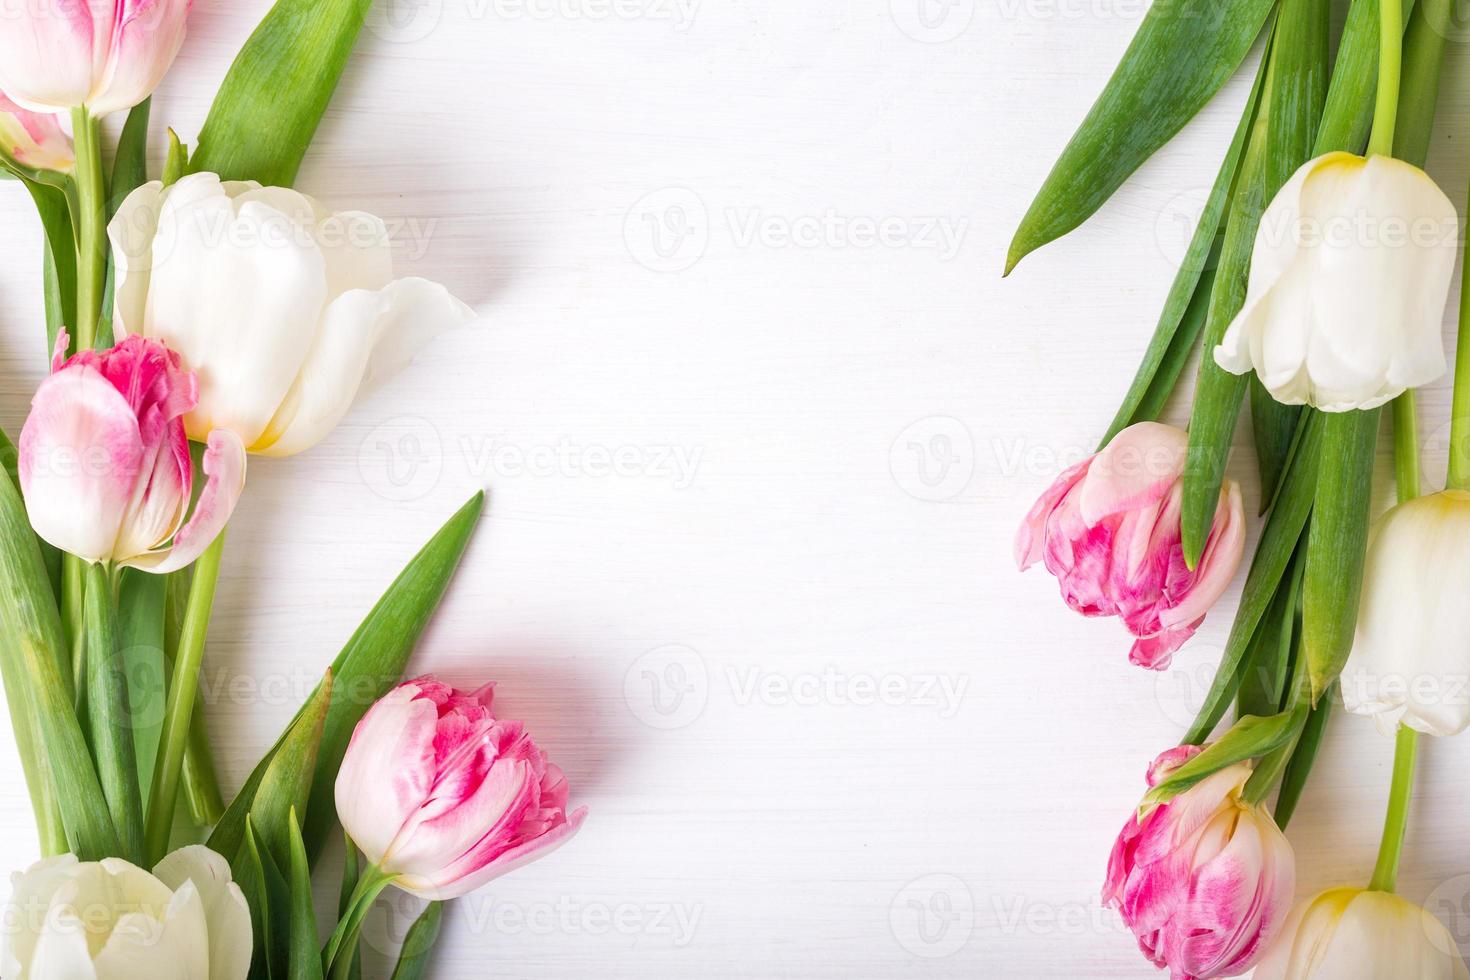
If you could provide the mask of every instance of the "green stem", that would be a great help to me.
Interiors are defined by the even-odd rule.
[[[1465,431],[1470,421],[1470,289],[1461,289],[1459,303],[1459,314],[1449,441],[1449,458],[1446,489],[1470,490],[1470,432]],[[1466,249],[1462,258],[1465,273],[1470,276],[1470,249]]]
[[[146,816],[146,846],[150,866],[166,854],[176,805],[182,762],[189,736],[210,615],[219,574],[224,538],[222,531],[196,562],[165,709],[165,715]]]
[[[204,712],[196,709],[192,714],[188,739],[185,748],[182,773],[182,791],[191,816],[200,826],[208,827],[217,824],[225,812],[225,805],[215,769]]]
[[[1394,454],[1397,495],[1400,502],[1412,499],[1420,495],[1420,469],[1415,394],[1412,389],[1407,389],[1392,402],[1392,415],[1394,439]]]
[[[106,233],[106,190],[102,168],[99,121],[83,106],[72,110],[73,132],[76,162],[75,177],[78,205],[77,224],[78,274],[77,297],[76,350],[85,350],[95,346],[97,328],[102,310],[108,249]]]
[[[101,563],[88,564],[86,574],[87,719],[90,744],[113,825],[125,852],[119,856],[135,863],[142,863],[143,821],[127,680],[118,645],[119,636],[116,609],[109,569]]]
[[[1391,892],[1395,890],[1402,846],[1405,838],[1417,751],[1418,733],[1407,726],[1401,726],[1397,733],[1390,799],[1378,858],[1369,886],[1371,890]]]
[[[1398,104],[1403,42],[1403,30],[1401,0],[1380,0],[1380,52],[1375,111],[1368,149],[1369,155],[1393,156],[1394,134]]]
[[[398,878],[396,874],[385,873],[373,864],[363,872],[346,905],[340,921],[323,952],[323,969],[328,980],[345,980],[350,975],[351,967],[358,945],[363,922],[373,903],[385,888]]]
[[[71,652],[71,676],[79,706],[85,699],[85,580],[84,563],[77,556],[64,552],[62,557],[63,563],[62,594],[62,617],[63,631]]]

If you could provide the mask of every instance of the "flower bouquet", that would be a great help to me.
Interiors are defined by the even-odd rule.
[[[163,172],[149,180],[150,99],[185,39],[189,0],[39,0],[8,10],[0,37],[0,165],[12,188],[30,194],[45,234],[41,269],[50,367],[15,442],[0,434],[5,466],[0,476],[0,673],[42,849],[41,861],[13,877],[0,940],[0,973],[6,980],[319,978],[360,976],[359,933],[374,899],[391,886],[427,900],[393,975],[422,977],[444,903],[568,840],[586,815],[570,807],[567,781],[519,724],[495,716],[491,685],[461,692],[429,676],[402,682],[408,658],[446,588],[482,509],[478,493],[406,564],[231,802],[223,800],[211,759],[198,679],[231,515],[247,484],[248,455],[293,456],[330,433],[360,392],[396,371],[436,332],[468,321],[472,312],[436,282],[394,277],[386,225],[365,211],[334,212],[291,186],[367,14],[366,0],[278,0],[233,62],[192,150],[171,130]],[[319,934],[312,876],[340,821],[347,858],[331,932]],[[104,168],[104,117],[127,113]]]
[[[1446,489],[1422,497],[1414,390],[1446,372],[1442,324],[1460,239],[1455,205],[1421,168],[1430,145],[1441,68],[1455,10],[1450,0],[1352,0],[1334,51],[1329,0],[1156,0],[1102,94],[1053,168],[1014,236],[1006,273],[1032,251],[1076,228],[1216,93],[1258,46],[1262,55],[1241,117],[1136,375],[1094,456],[1062,474],[1027,515],[1015,544],[1020,566],[1044,563],[1071,608],[1088,616],[1118,616],[1132,638],[1131,661],[1163,671],[1225,591],[1243,557],[1247,513],[1241,490],[1224,475],[1238,416],[1247,401],[1260,481],[1263,526],[1214,683],[1180,744],[1163,750],[1148,769],[1147,790],[1119,834],[1107,867],[1102,899],[1120,912],[1148,960],[1180,979],[1253,975],[1259,980],[1367,980],[1470,977],[1454,939],[1430,912],[1395,893],[1420,734],[1448,737],[1470,728],[1470,615],[1463,597],[1469,582],[1470,480],[1470,291],[1462,290]],[[1388,816],[1373,878],[1297,901],[1293,851],[1283,833],[1298,805],[1336,704],[1396,737]],[[1398,501],[1371,533],[1373,458],[1382,416],[1391,416]],[[1195,357],[1199,362],[1186,430],[1158,421],[1181,376]]]

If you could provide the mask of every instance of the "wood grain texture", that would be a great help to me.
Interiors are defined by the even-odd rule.
[[[1015,573],[1011,535],[1034,496],[1105,428],[1141,354],[1248,88],[1244,74],[1084,227],[998,278],[1010,232],[1135,30],[1142,5],[1119,0],[857,0],[841,4],[635,0],[395,0],[364,35],[298,183],[334,207],[373,210],[396,227],[400,270],[440,279],[483,313],[358,407],[323,445],[291,461],[255,460],[228,550],[205,669],[207,706],[227,790],[237,786],[400,564],[475,487],[491,491],[483,527],[415,665],[461,682],[498,679],[503,710],[526,721],[593,813],[573,844],[450,909],[431,976],[543,978],[1155,977],[1098,895],[1110,841],[1139,795],[1146,762],[1183,733],[1222,649],[1239,583],[1167,676],[1130,668],[1120,626],[1071,616],[1044,573]],[[1291,832],[1304,889],[1368,879],[1387,793],[1392,744],[1351,719],[1334,724]],[[1464,935],[1470,741],[1428,742],[1400,883]],[[0,420],[16,432],[43,366],[37,223],[18,190],[0,192]],[[183,55],[155,101],[154,167],[162,161],[162,124],[193,140],[221,75],[266,4],[199,0]],[[1469,175],[1466,50],[1455,41],[1430,168],[1458,200]],[[26,800],[0,792],[0,866],[25,866],[35,852]],[[1422,396],[1427,486],[1442,478],[1449,387],[1441,382]],[[369,977],[388,976],[383,956],[417,909],[390,906],[370,926]],[[1231,471],[1255,501],[1248,429],[1240,429]],[[19,762],[0,751],[0,786],[20,787]]]

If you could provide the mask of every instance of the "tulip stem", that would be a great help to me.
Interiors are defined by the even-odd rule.
[[[1413,389],[1407,389],[1392,402],[1392,413],[1396,486],[1399,503],[1420,496],[1420,472],[1415,394]]]
[[[99,121],[83,106],[72,110],[73,132],[76,164],[77,212],[76,218],[78,259],[76,350],[92,349],[96,344],[98,323],[101,317],[106,277],[107,253],[106,222],[106,193],[102,167]]]
[[[1379,60],[1375,111],[1368,149],[1369,155],[1393,156],[1394,135],[1399,96],[1403,38],[1402,0],[1380,0]]]
[[[363,922],[373,903],[386,887],[399,876],[384,872],[375,866],[370,866],[363,872],[345,905],[338,925],[323,952],[323,970],[327,980],[346,980],[350,975],[352,962],[356,954]]]
[[[100,562],[86,567],[86,698],[88,739],[116,833],[125,853],[118,855],[136,864],[143,860],[142,808],[127,679],[121,655],[113,583],[110,570]]]
[[[1418,732],[1406,726],[1400,726],[1397,735],[1390,797],[1380,849],[1372,878],[1368,887],[1374,891],[1395,892],[1401,852],[1405,837],[1417,754]]]
[[[167,697],[164,720],[146,813],[146,847],[150,864],[162,858],[167,851],[177,798],[182,762],[189,739],[205,642],[223,551],[224,535],[223,530],[196,561]]]
[[[1446,489],[1470,490],[1470,440],[1465,428],[1470,421],[1470,289],[1462,288],[1459,301],[1459,312],[1449,442],[1449,456]],[[1466,249],[1462,258],[1466,273],[1470,271],[1470,249]]]

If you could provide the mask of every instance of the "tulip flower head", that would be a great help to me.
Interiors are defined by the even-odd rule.
[[[1382,517],[1375,528],[1366,559],[1361,602],[1353,647],[1343,672],[1341,688],[1347,711],[1373,717],[1385,734],[1392,734],[1400,724],[1424,733],[1442,736],[1457,734],[1470,726],[1470,585],[1470,556],[1464,544],[1470,537],[1470,492],[1448,490],[1402,502]]]
[[[1373,408],[1443,375],[1446,365],[1441,334],[1442,318],[1458,251],[1457,218],[1453,203],[1424,171],[1397,159],[1332,152],[1308,162],[1285,184],[1264,213],[1255,240],[1245,303],[1214,352],[1215,361],[1226,370],[1240,375],[1252,369],[1277,402],[1307,405],[1331,412]]]
[[[1254,980],[1467,980],[1470,974],[1450,932],[1427,910],[1391,892],[1345,888],[1328,890],[1296,906],[1280,935],[1254,973]]]
[[[292,455],[315,445],[339,422],[361,390],[398,372],[436,331],[465,322],[473,313],[438,284],[416,278],[393,279],[390,243],[382,220],[361,212],[333,213],[297,191],[245,182],[223,182],[214,174],[198,172],[165,189],[158,181],[143,185],[125,199],[109,227],[117,273],[115,328],[120,335],[139,335],[162,341],[179,352],[200,378],[199,402],[185,420],[190,437],[201,440],[210,431],[226,427],[239,435],[249,451],[274,456]]]
[[[1102,900],[1119,910],[1145,956],[1158,967],[1169,967],[1175,980],[1233,976],[1246,972],[1264,953],[1290,912],[1295,880],[1293,851],[1269,813],[1243,800],[1242,791],[1253,770],[1242,762],[1215,773],[1142,816],[1132,815],[1118,837],[1111,855]],[[1149,768],[1148,783],[1151,788],[1202,750],[1195,746],[1183,746],[1163,752]]]
[[[62,128],[55,115],[30,112],[0,95],[0,159],[30,170],[69,173],[75,168],[75,158],[71,139]]]
[[[85,106],[95,118],[134,106],[147,98],[161,81],[181,47],[192,0],[29,0],[8,6],[0,36],[0,90],[16,103],[34,112],[55,113]]]
[[[18,475],[31,524],[42,539],[91,563],[108,562],[161,574],[187,566],[211,543],[227,522],[243,488],[245,455],[238,437],[227,431],[211,432],[202,465],[207,482],[189,516],[194,471],[181,417],[195,405],[197,386],[193,374],[183,369],[177,354],[158,343],[134,336],[105,351],[83,351],[66,361],[64,330],[58,340],[52,374],[38,387],[18,444]]]
[[[434,901],[461,896],[561,845],[577,831],[587,814],[585,807],[568,814],[568,784],[562,773],[534,743],[519,722],[497,720],[491,713],[492,685],[471,693],[456,690],[428,676],[400,685],[375,704],[356,727],[334,787],[338,814],[346,831],[372,864],[401,889]]]
[[[1058,581],[1064,601],[1073,609],[1087,616],[1118,616],[1136,639],[1129,656],[1132,662],[1151,669],[1163,669],[1227,587],[1242,558],[1244,546],[1244,515],[1239,487],[1230,480],[1223,486],[1213,526],[1197,568],[1187,568],[1182,547],[1180,517],[1187,436],[1180,428],[1144,421],[1121,431],[1102,452],[1065,471],[1034,505],[1018,533],[1014,552],[1022,570],[1041,560]]]
[[[151,873],[118,858],[83,863],[71,854],[42,860],[26,871],[12,875],[12,892],[4,910],[5,928],[0,938],[0,975],[18,980],[151,980],[167,977],[188,980],[244,980],[249,971],[253,943],[250,909],[223,856],[197,844],[168,854]]]

